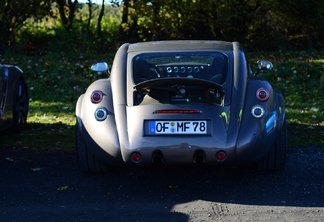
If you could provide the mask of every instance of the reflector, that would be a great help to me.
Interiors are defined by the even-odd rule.
[[[227,156],[225,152],[223,151],[219,151],[216,155],[216,159],[219,161],[224,161],[225,160]]]
[[[140,154],[136,152],[137,153],[133,153],[131,156],[131,160],[136,163],[137,163],[141,161],[141,154]]]
[[[199,110],[156,110],[155,113],[158,114],[198,114],[202,112]]]

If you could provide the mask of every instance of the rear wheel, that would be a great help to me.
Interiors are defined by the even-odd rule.
[[[263,171],[276,171],[283,170],[285,166],[286,161],[287,145],[287,130],[286,121],[284,121],[284,123],[280,130],[280,131],[276,140],[273,146],[268,152],[257,164],[258,170]]]
[[[76,149],[78,166],[81,172],[104,172],[106,171],[106,167],[104,163],[95,157],[91,152],[84,141],[81,135],[80,131],[78,127],[76,127]]]
[[[27,121],[27,117],[29,104],[28,93],[27,86],[25,83],[22,79],[18,79],[16,83],[15,89],[15,93],[13,107],[13,118],[12,131],[14,132],[18,132],[24,129],[26,125]]]

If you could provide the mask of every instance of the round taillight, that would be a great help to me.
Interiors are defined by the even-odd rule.
[[[252,116],[256,118],[262,118],[264,116],[265,112],[264,108],[258,105],[254,105],[256,106],[252,107],[251,112]]]
[[[95,111],[94,115],[97,121],[102,121],[106,119],[108,114],[107,110],[104,108],[99,108]]]
[[[264,101],[268,100],[269,96],[269,92],[265,89],[261,88],[258,90],[257,91],[256,96],[258,100],[263,101]]]
[[[101,102],[103,98],[103,93],[100,91],[93,91],[91,95],[91,102],[96,104]]]
[[[142,158],[140,153],[136,152],[135,152],[131,154],[131,158],[132,162],[137,163],[139,163],[140,162]]]
[[[225,152],[224,151],[220,151],[216,153],[216,157],[217,161],[221,162],[225,160],[227,156]]]

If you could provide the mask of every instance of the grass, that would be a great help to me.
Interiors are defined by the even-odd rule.
[[[40,56],[27,56],[7,53],[0,57],[0,63],[17,65],[25,72],[30,95],[30,109],[27,128],[18,135],[12,134],[5,134],[0,136],[0,147],[17,147],[36,150],[74,150],[74,133],[75,117],[74,110],[78,96],[84,92],[89,84],[95,80],[104,77],[92,72],[89,67],[96,61],[106,61],[111,65],[113,54],[106,55],[78,54],[66,55],[62,53],[51,54]],[[278,90],[282,92],[285,98],[288,128],[288,144],[290,148],[314,146],[324,147],[324,52],[274,52],[272,53],[254,53],[249,55],[250,61],[254,62],[261,58],[267,59],[273,62],[275,68],[269,72],[263,72],[259,75],[269,80]]]

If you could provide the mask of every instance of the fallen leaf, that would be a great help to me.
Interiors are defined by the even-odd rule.
[[[68,190],[68,186],[63,186],[56,189],[59,191],[64,191]]]
[[[31,168],[32,171],[37,172],[35,171],[40,171],[42,169],[40,168]]]
[[[12,158],[8,157],[7,156],[6,160],[12,162],[14,161]]]

